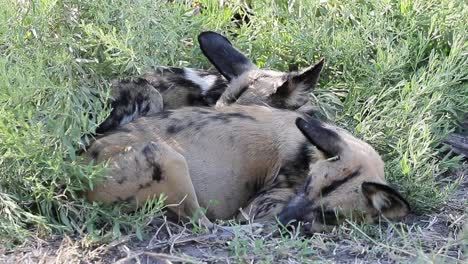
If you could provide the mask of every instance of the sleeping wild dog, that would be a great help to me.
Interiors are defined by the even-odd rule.
[[[213,106],[217,103],[217,107],[233,103],[244,105],[255,104],[265,104],[276,108],[297,110],[309,100],[308,95],[316,85],[323,66],[323,60],[299,72],[282,72],[257,68],[254,63],[238,50],[223,36],[217,33],[208,31],[200,34],[198,38],[201,50],[217,70],[204,70],[187,68],[165,67],[159,67],[154,72],[145,74],[137,78],[126,80],[112,80],[112,100],[110,104],[112,110],[110,115],[98,128],[96,132],[101,134],[136,119],[141,116],[150,115],[165,110],[176,109],[186,106]],[[230,88],[227,92],[228,82]]]
[[[255,104],[247,105],[231,104],[234,100],[221,100],[222,104],[217,109],[202,107],[188,107],[172,110],[167,110],[137,119],[98,138],[83,155],[86,159],[98,162],[109,162],[110,173],[87,194],[89,200],[111,203],[125,203],[134,209],[149,199],[165,193],[167,204],[178,204],[169,209],[183,218],[190,217],[204,208],[208,208],[206,215],[200,216],[200,222],[211,228],[213,220],[234,218],[261,221],[277,219],[284,224],[294,221],[303,221],[308,232],[320,231],[331,225],[338,224],[349,216],[361,221],[370,222],[382,215],[390,219],[402,217],[409,212],[409,205],[401,195],[387,184],[384,177],[384,164],[377,152],[369,145],[342,129],[316,120],[301,112],[274,108]],[[234,63],[238,76],[246,75],[251,69],[250,62],[238,58]],[[239,89],[234,79],[230,78],[233,86],[226,89],[234,98],[240,98],[250,91],[250,87]]]

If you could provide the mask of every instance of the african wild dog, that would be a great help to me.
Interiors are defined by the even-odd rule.
[[[179,204],[169,208],[181,217],[191,217],[203,207],[208,209],[207,214],[200,217],[200,221],[208,227],[213,226],[211,221],[217,219],[228,219],[236,216],[240,208],[244,208],[245,216],[259,222],[277,217],[283,224],[295,219],[305,222],[308,232],[321,231],[326,224],[336,224],[351,214],[363,221],[371,221],[381,214],[392,219],[407,215],[410,206],[401,195],[387,184],[384,178],[384,164],[377,152],[369,145],[341,129],[318,121],[296,111],[284,110],[255,105],[243,106],[233,104],[216,109],[193,107],[164,111],[151,116],[142,117],[111,132],[96,140],[84,154],[86,159],[101,162],[109,161],[110,173],[86,195],[92,201],[127,203],[134,209],[148,199],[164,193],[167,197],[166,204]]]
[[[154,115],[138,119],[102,136],[93,143],[84,155],[87,159],[99,162],[109,161],[110,174],[92,190],[88,191],[88,198],[93,201],[128,203],[134,208],[149,198],[165,193],[167,197],[167,204],[181,204],[170,209],[182,217],[192,216],[202,206],[208,209],[206,216],[201,216],[201,222],[211,227],[211,220],[232,218],[241,207],[245,210],[237,217],[261,221],[278,217],[283,224],[293,220],[301,220],[308,223],[307,227],[310,232],[321,230],[327,224],[334,224],[350,214],[362,217],[362,221],[372,221],[379,213],[389,218],[397,218],[406,214],[409,210],[408,204],[399,193],[388,186],[384,180],[383,162],[373,148],[341,129],[321,123],[302,113],[256,105],[239,105],[239,101],[260,97],[272,99],[269,93],[254,93],[262,90],[255,87],[239,88],[237,78],[257,71],[250,61],[243,56],[234,56],[229,65],[220,66],[219,70],[231,80],[232,87],[226,89],[227,94],[216,109],[195,107],[161,111],[161,97],[155,96],[154,109],[158,109]],[[316,83],[319,71],[311,70],[303,74],[317,77],[311,78],[295,77],[287,78],[288,85],[272,86],[276,92],[284,88],[289,95],[297,95],[289,84],[300,83],[297,87],[304,86],[304,80]],[[215,51],[223,38],[213,33],[207,33]],[[217,200],[219,204],[210,204],[210,200]],[[221,57],[216,55],[211,60]]]
[[[239,51],[222,35],[212,32],[202,32],[198,38],[202,52],[219,71],[210,71],[185,68],[161,67],[152,72],[131,80],[112,81],[112,98],[111,105],[113,109],[110,115],[97,129],[97,133],[103,133],[125,124],[139,117],[156,113],[162,110],[176,109],[185,106],[214,106],[217,101],[217,108],[234,102],[244,105],[254,104],[267,105],[278,108],[295,110],[304,105],[308,100],[308,95],[316,85],[323,66],[323,60],[312,66],[300,72],[291,72],[287,73],[257,68],[248,58]],[[227,91],[228,82],[230,85]]]

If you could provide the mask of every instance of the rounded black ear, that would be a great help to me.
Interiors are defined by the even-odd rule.
[[[361,186],[363,194],[374,208],[376,209],[386,217],[390,219],[396,219],[404,216],[409,213],[410,209],[409,203],[404,199],[400,193],[396,190],[387,185],[378,183],[370,182],[364,182]]]
[[[234,78],[251,69],[256,69],[256,66],[244,55],[231,44],[227,38],[217,33],[209,31],[201,33],[198,37],[198,39],[202,52],[224,77],[229,80]]]
[[[339,135],[334,131],[328,128],[324,127],[322,123],[315,119],[311,119],[307,121],[301,118],[296,118],[296,125],[299,129],[310,142],[314,145],[329,158],[339,155],[341,150],[340,143],[342,141]]]

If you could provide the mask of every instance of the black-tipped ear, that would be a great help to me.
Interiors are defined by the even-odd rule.
[[[317,63],[305,69],[298,75],[292,78],[291,81],[300,87],[302,86],[304,90],[309,90],[313,89],[316,85],[317,83],[324,65],[324,58],[321,58]]]
[[[305,69],[300,73],[290,79],[277,89],[275,95],[283,97],[287,97],[296,92],[298,95],[304,92],[313,90],[318,82],[324,63],[324,57],[319,62]]]
[[[291,109],[295,110],[307,103],[309,100],[309,94],[315,87],[317,83],[324,64],[324,60],[323,57],[320,61],[304,70],[300,73],[292,77],[291,77],[280,86],[277,89],[274,94],[271,95],[271,100],[283,104],[288,104],[280,107],[283,108]]]
[[[226,79],[230,80],[249,70],[257,68],[251,61],[231,44],[227,38],[217,33],[209,31],[201,33],[198,37],[200,47],[203,53],[217,69]]]
[[[387,185],[377,183],[369,182],[364,182],[361,186],[364,195],[374,208],[378,210],[382,214],[386,217],[390,219],[397,219],[402,217],[408,214],[410,210],[409,204],[401,195],[398,191],[394,189]]]
[[[314,145],[329,158],[339,155],[341,148],[339,144],[342,141],[339,135],[334,131],[330,129],[324,127],[321,122],[315,119],[311,119],[307,121],[301,118],[296,118],[296,125],[299,129],[310,142]]]

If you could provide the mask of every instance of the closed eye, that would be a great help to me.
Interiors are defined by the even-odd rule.
[[[329,210],[315,209],[314,212],[316,221],[322,224],[331,225],[338,225],[343,217],[343,216],[338,213],[338,212],[333,210]]]

